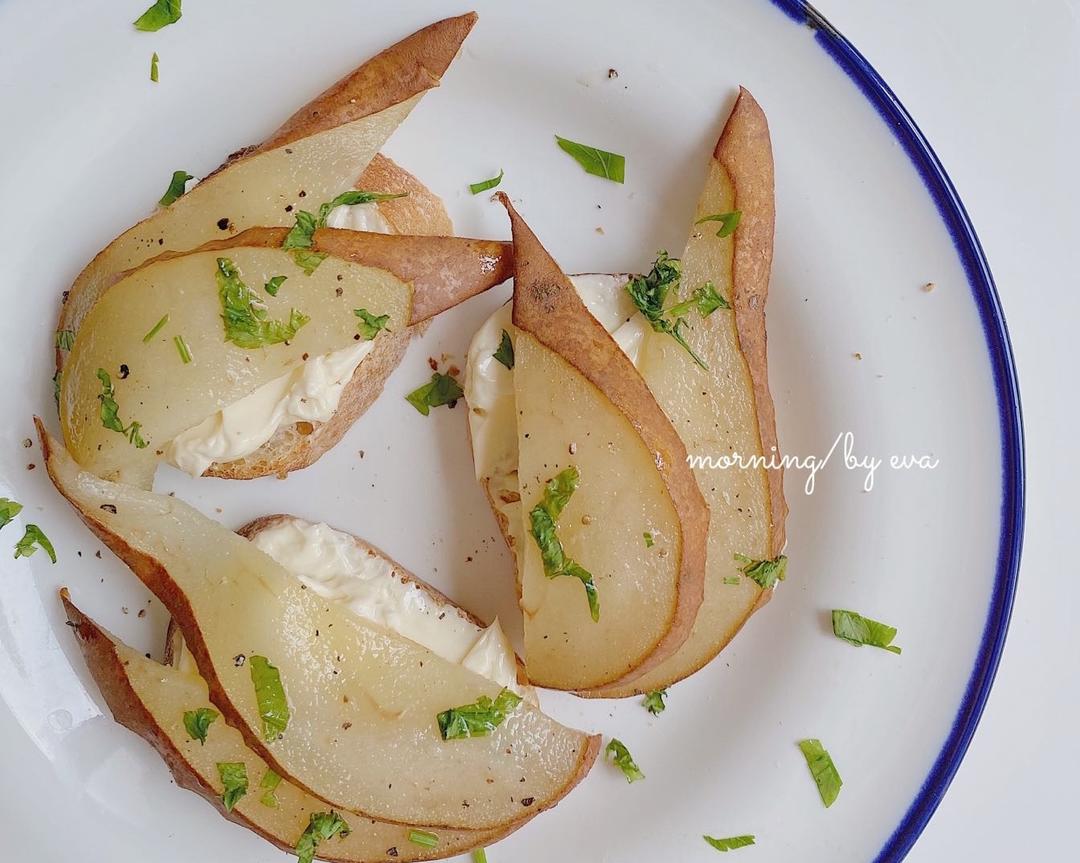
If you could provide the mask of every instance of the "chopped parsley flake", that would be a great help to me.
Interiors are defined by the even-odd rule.
[[[507,688],[503,688],[494,700],[487,696],[480,696],[475,703],[450,709],[436,715],[441,736],[445,740],[487,736],[502,724],[508,714],[521,703],[521,697]]]
[[[101,403],[100,416],[102,423],[105,428],[125,435],[130,443],[139,449],[145,448],[149,444],[140,435],[141,423],[134,421],[126,427],[118,417],[119,408],[115,398],[115,391],[109,375],[105,370],[99,368],[96,374],[102,386],[102,392],[97,396]]]
[[[896,628],[871,619],[849,610],[833,609],[832,614],[833,633],[839,638],[857,646],[869,645],[880,648],[896,654],[901,654],[901,648],[891,644],[897,633]]]
[[[308,316],[292,308],[288,323],[267,319],[266,308],[243,282],[234,263],[226,258],[217,258],[216,276],[219,294],[223,309],[222,319],[224,323],[226,341],[231,342],[240,348],[253,349],[288,341],[294,338],[298,330],[311,320]]]
[[[779,581],[784,581],[786,577],[787,557],[783,554],[771,560],[755,560],[740,554],[735,554],[733,558],[744,566],[739,567],[740,571],[764,589],[770,589]]]
[[[636,764],[626,746],[619,739],[612,738],[605,749],[605,754],[609,761],[620,769],[629,783],[645,779],[645,775]]]
[[[183,724],[192,740],[196,740],[204,745],[207,737],[209,727],[219,716],[218,712],[210,708],[205,707],[190,711],[185,711],[183,715]]]
[[[613,181],[621,184],[625,182],[625,156],[572,141],[556,135],[556,140],[559,147],[575,159],[582,168],[589,174]]]
[[[418,388],[406,396],[406,400],[424,416],[428,416],[432,407],[447,405],[452,408],[465,394],[460,384],[453,376],[435,372],[432,376],[430,382]]]

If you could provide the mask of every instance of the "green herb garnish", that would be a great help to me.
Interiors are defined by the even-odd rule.
[[[260,803],[271,808],[278,808],[278,801],[275,793],[282,780],[281,776],[271,769],[268,768],[260,783],[260,788],[264,789],[264,793],[260,796]]]
[[[190,711],[185,711],[183,715],[183,724],[191,739],[199,741],[204,746],[207,736],[209,727],[219,716],[218,712],[210,708],[205,707]]]
[[[331,212],[338,207],[380,202],[405,196],[409,193],[385,194],[354,190],[349,190],[335,197],[332,201],[323,203],[316,214],[302,210],[296,212],[294,226],[288,233],[281,247],[285,250],[298,250],[311,249],[313,245],[313,236],[316,230],[325,226]],[[312,256],[302,256],[294,252],[293,257],[309,276],[325,257],[325,254],[317,260]]]
[[[248,780],[246,766],[243,762],[221,762],[216,764],[224,789],[222,800],[226,812],[231,812],[237,802],[248,792]]]
[[[29,557],[35,553],[39,548],[44,549],[53,564],[57,563],[57,557],[53,546],[45,534],[36,524],[28,523],[25,527],[24,536],[16,543],[14,558]]]
[[[381,330],[387,330],[387,324],[389,320],[389,315],[374,315],[370,313],[365,309],[354,309],[354,314],[361,319],[358,328],[361,335],[364,340],[373,340]]]
[[[462,387],[454,377],[448,374],[434,373],[429,383],[418,388],[406,396],[406,400],[416,408],[423,416],[428,416],[432,407],[447,405],[452,408],[464,395]]]
[[[740,578],[737,576],[727,576],[729,577],[724,577],[723,582],[726,585],[740,585]]]
[[[668,334],[689,353],[695,362],[703,369],[709,368],[689,345],[682,334],[682,329],[686,324],[686,318],[680,316],[670,317],[664,306],[670,293],[677,293],[681,276],[681,261],[670,257],[666,251],[660,251],[648,275],[633,277],[626,285],[626,289],[633,303],[649,323],[654,331]]]
[[[476,183],[470,184],[469,188],[472,194],[475,195],[496,187],[500,184],[504,176],[504,171],[500,170],[499,174],[495,177]]]
[[[721,223],[721,228],[717,231],[716,236],[724,239],[734,233],[741,220],[741,211],[736,210],[729,212],[704,216],[695,222],[695,224],[700,224],[711,221],[717,221]]]
[[[594,623],[599,621],[600,611],[598,593],[591,573],[566,556],[563,545],[557,534],[557,523],[559,516],[579,484],[580,474],[575,466],[569,466],[547,482],[542,499],[530,512],[531,533],[539,548],[546,577],[553,579],[560,576],[570,576],[581,580],[585,588],[591,616]]]
[[[501,341],[498,349],[491,355],[494,359],[503,365],[509,370],[514,369],[515,359],[513,344],[507,331],[502,329]]]
[[[145,334],[142,340],[144,343],[148,343],[154,336],[158,334],[163,327],[166,326],[170,318],[169,314],[165,314],[154,326],[152,329]]]
[[[677,317],[684,315],[695,308],[703,318],[708,316],[718,309],[730,310],[731,306],[728,302],[715,288],[710,280],[694,291],[690,299],[669,308],[666,314]]]
[[[312,813],[307,827],[295,846],[295,852],[298,857],[298,863],[312,863],[316,851],[320,843],[336,836],[345,837],[351,832],[347,823],[334,811]]]
[[[59,410],[60,400],[60,389],[61,391],[60,383],[61,373],[59,370],[54,373],[52,380],[54,388],[54,399],[58,410]]]
[[[186,193],[186,183],[194,177],[182,170],[174,172],[166,191],[159,200],[159,205],[163,207],[168,207]]]
[[[486,852],[484,848],[473,849],[472,856],[473,863],[488,863]]]
[[[226,258],[218,258],[215,276],[223,309],[222,319],[225,327],[225,339],[241,348],[250,349],[286,342],[294,338],[298,330],[311,319],[293,308],[287,323],[267,319],[266,309],[253,292],[244,284],[234,263]]]
[[[264,286],[264,289],[267,294],[271,296],[277,296],[280,287],[287,279],[287,277],[283,275],[279,275],[273,277],[266,282]]]
[[[310,276],[328,256],[328,253],[316,252],[302,249],[298,249],[291,252],[293,259],[297,266],[301,268],[306,275]]]
[[[443,739],[448,740],[473,737],[488,736],[504,721],[508,713],[515,709],[521,702],[522,698],[509,689],[503,688],[494,700],[487,696],[480,696],[475,703],[449,709],[437,715],[437,722]]]
[[[152,55],[150,67],[150,80],[156,84],[159,80],[159,59],[158,55],[155,51]]]
[[[891,644],[897,633],[896,628],[865,617],[853,611],[834,609],[832,613],[833,633],[839,638],[857,646],[867,645],[881,648],[896,654],[901,654],[901,648]]]
[[[649,532],[644,532],[643,537],[646,548],[650,548],[654,546],[655,542],[653,535]]]
[[[783,581],[786,577],[787,557],[782,555],[770,560],[755,560],[740,554],[735,554],[733,558],[744,566],[739,567],[740,571],[764,589],[770,589],[779,581]]]
[[[748,835],[724,838],[716,838],[706,835],[702,837],[709,845],[718,851],[725,852],[756,844],[754,835]]]
[[[134,23],[136,29],[146,32],[155,32],[166,26],[174,23],[181,18],[181,0],[158,0],[141,15]]]
[[[174,342],[181,359],[184,364],[188,364],[192,362],[193,358],[189,347],[181,334],[174,337]]]
[[[56,331],[55,336],[55,347],[62,350],[69,351],[72,349],[75,338],[75,334],[73,330],[64,329]]]
[[[826,808],[830,807],[836,800],[843,782],[829,754],[818,739],[807,739],[799,742],[799,747],[805,758],[809,769],[818,788],[820,796]]]
[[[558,146],[565,152],[572,156],[587,173],[622,184],[625,180],[625,157],[621,155],[589,146],[555,135]]]
[[[279,670],[264,656],[252,655],[248,661],[251,679],[254,685],[259,714],[262,720],[263,737],[266,742],[273,742],[286,730],[290,717],[290,713]]]
[[[413,829],[409,831],[408,840],[414,844],[424,847],[431,848],[437,847],[439,840],[438,835],[427,831]]]
[[[13,500],[4,497],[0,497],[0,530],[9,523],[23,510],[23,505]]]
[[[646,693],[642,703],[649,713],[656,715],[663,713],[666,708],[665,699],[667,695],[667,690],[657,690]]]
[[[140,435],[141,424],[135,421],[131,422],[129,426],[125,426],[118,417],[119,408],[115,398],[115,391],[109,375],[105,370],[99,368],[96,374],[102,386],[102,392],[97,396],[101,403],[100,418],[105,428],[125,435],[130,443],[139,449],[144,448],[149,444]]]
[[[623,773],[629,783],[644,779],[645,775],[636,764],[626,746],[619,739],[612,738],[605,749],[605,753],[609,761],[617,766]]]

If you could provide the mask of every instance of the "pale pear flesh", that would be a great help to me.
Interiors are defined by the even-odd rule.
[[[488,737],[442,741],[435,716],[443,710],[498,696],[497,685],[395,634],[316,597],[255,546],[176,499],[105,481],[82,470],[40,427],[49,475],[90,527],[155,593],[175,620],[222,717],[242,733],[247,744],[283,777],[333,806],[389,821],[465,829],[494,829],[508,825],[555,805],[588,771],[599,748],[599,739],[561,726],[524,702]],[[284,734],[267,742],[248,665],[234,661],[239,656],[265,656],[279,671],[292,714]]]

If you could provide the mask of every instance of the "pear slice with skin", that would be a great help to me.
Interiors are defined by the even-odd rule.
[[[221,166],[170,206],[161,208],[116,238],[87,265],[67,292],[58,329],[78,333],[84,319],[116,273],[130,269],[165,250],[189,250],[211,240],[257,226],[291,226],[297,210],[315,211],[320,204],[351,188],[371,160],[428,89],[435,88],[477,20],[475,12],[435,22],[396,43],[358,67],[292,115],[277,131],[261,144],[234,152]],[[66,364],[66,351],[57,348],[57,371]],[[367,189],[376,193],[397,190]]]
[[[512,321],[519,331],[515,349],[515,389],[517,394],[520,492],[525,532],[529,533],[530,513],[542,498],[545,484],[562,469],[576,467],[582,479],[559,523],[567,554],[593,574],[600,604],[599,620],[592,619],[581,582],[572,577],[547,578],[536,542],[530,534],[518,541],[522,607],[525,614],[525,661],[531,682],[553,688],[579,690],[632,681],[651,670],[674,652],[688,636],[702,598],[709,511],[687,462],[683,443],[628,357],[588,310],[571,283],[502,193],[498,195],[511,219],[516,263]],[[648,548],[642,537],[648,531],[663,541]]]
[[[329,811],[325,803],[284,780],[277,786],[269,803],[261,801],[266,791],[259,785],[270,769],[266,762],[247,747],[240,733],[220,720],[210,724],[204,744],[190,736],[183,723],[184,712],[211,706],[207,685],[193,668],[179,669],[160,664],[119,642],[75,606],[64,588],[59,595],[91,674],[116,721],[147,741],[162,757],[179,786],[203,796],[224,817],[251,830],[284,851],[292,854],[313,813]],[[445,858],[497,841],[524,823],[519,822],[506,829],[484,831],[427,829],[437,834],[438,844],[432,849],[409,841],[410,828],[347,812],[341,813],[350,830],[349,835],[320,843],[317,852],[319,859],[341,863],[404,863]],[[244,763],[248,780],[248,792],[227,812],[223,804],[218,763]]]
[[[524,701],[488,736],[443,741],[435,718],[441,711],[498,696],[499,687],[476,674],[316,596],[252,544],[177,499],[105,481],[81,470],[36,419],[50,477],[88,526],[157,595],[176,622],[219,711],[242,734],[247,745],[285,779],[335,807],[398,823],[466,829],[501,829],[555,805],[588,772],[599,750],[599,738],[563,727]],[[290,709],[285,731],[268,741],[250,671],[252,656],[264,656],[278,671]],[[241,653],[249,659],[243,667],[233,661]],[[340,734],[343,722],[352,722],[349,735]]]
[[[447,237],[409,237],[331,229],[315,231],[312,250],[329,256],[308,276],[281,246],[288,231],[283,228],[254,228],[227,240],[214,241],[187,253],[166,253],[117,278],[92,309],[74,343],[59,384],[61,421],[66,445],[82,466],[103,477],[149,488],[159,459],[171,439],[304,363],[352,345],[359,339],[357,309],[388,316],[386,330],[377,334],[355,374],[364,377],[372,368],[365,405],[375,397],[395,364],[379,360],[383,353],[399,355],[397,341],[406,329],[506,279],[512,270],[507,243]],[[226,341],[217,278],[219,258],[233,262],[271,320],[288,321],[294,308],[311,318],[287,342],[250,349]],[[139,422],[146,447],[140,448],[103,422],[101,369],[108,373],[122,423]],[[288,277],[274,297],[263,291],[263,285],[277,274]],[[179,335],[187,341],[192,361],[183,363],[172,340]],[[167,314],[167,325],[148,340],[147,336]],[[337,440],[327,441],[308,463]]]
[[[730,303],[732,310],[718,309],[704,319],[693,313],[684,332],[687,342],[705,361],[709,370],[700,369],[683,348],[663,333],[648,332],[643,348],[642,375],[680,433],[691,455],[716,459],[734,452],[779,460],[774,407],[768,386],[765,311],[773,249],[774,183],[771,144],[766,116],[749,91],[742,89],[715,149],[682,262],[682,293],[684,297],[709,280]],[[786,508],[782,469],[713,469],[706,463],[694,469],[712,512],[704,599],[690,637],[672,657],[631,683],[606,686],[585,694],[601,697],[623,697],[662,689],[692,674],[713,659],[772,594],[741,573],[735,554],[758,560],[773,559],[784,549]],[[737,210],[742,216],[732,237],[717,237],[718,222],[697,220]]]

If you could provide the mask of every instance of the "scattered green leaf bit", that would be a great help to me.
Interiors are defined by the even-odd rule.
[[[726,585],[740,585],[740,578],[737,576],[727,576],[729,577],[724,577],[723,582]]]
[[[159,82],[159,59],[158,55],[155,51],[152,55],[150,69],[150,80],[155,83]]]
[[[430,408],[445,405],[454,407],[457,401],[464,396],[463,388],[454,377],[448,374],[434,373],[430,382],[418,388],[406,396],[406,400],[416,408],[423,416],[429,416]]]
[[[0,497],[0,529],[10,523],[19,513],[23,509],[23,505],[8,498]]]
[[[725,238],[733,234],[741,220],[741,211],[737,210],[729,212],[704,216],[695,222],[695,224],[700,224],[711,221],[717,221],[721,223],[721,228],[717,231],[716,236],[721,238]]]
[[[170,318],[169,314],[165,314],[154,326],[151,330],[146,333],[142,340],[144,343],[148,343],[154,336],[158,334],[163,327],[166,326]]]
[[[45,534],[36,524],[28,523],[25,527],[24,535],[15,546],[14,558],[29,557],[40,548],[45,550],[53,564],[57,564],[57,557],[53,546]]]
[[[436,715],[441,735],[444,740],[487,736],[503,723],[507,715],[519,705],[522,698],[510,690],[504,687],[494,700],[487,696],[480,696],[475,703],[447,710]]]
[[[264,289],[267,294],[271,296],[277,296],[279,290],[281,286],[287,279],[287,277],[283,275],[279,275],[273,277],[264,284]]]
[[[221,762],[216,764],[224,789],[222,800],[226,812],[231,812],[237,802],[248,792],[248,780],[246,766],[243,762]]]
[[[254,685],[257,703],[263,727],[263,737],[266,742],[273,742],[286,730],[290,717],[290,713],[279,670],[264,656],[252,655],[248,662],[251,678]]]
[[[643,537],[646,548],[650,548],[654,546],[655,542],[653,535],[649,532],[644,532]]]
[[[499,174],[495,177],[476,183],[470,184],[469,188],[472,194],[475,195],[494,188],[500,184],[504,176],[504,171],[500,170]]]
[[[623,743],[614,737],[608,744],[605,750],[606,757],[621,770],[629,783],[645,779],[645,776],[634,761],[629,751]]]
[[[181,0],[157,0],[154,4],[141,15],[134,23],[136,29],[147,32],[155,32],[178,21],[181,17]]]
[[[693,360],[703,369],[708,368],[702,359],[692,350],[682,334],[682,329],[686,324],[686,318],[679,316],[671,319],[665,309],[665,304],[669,294],[673,293],[677,294],[681,273],[681,261],[670,257],[666,251],[660,251],[648,275],[634,277],[626,284],[626,289],[632,301],[651,326],[654,331],[668,334],[689,353]]]
[[[389,315],[374,315],[370,313],[362,307],[361,309],[354,309],[354,314],[361,319],[358,328],[363,339],[369,341],[374,339],[380,331],[385,330],[389,331],[387,325],[389,319]]]
[[[412,829],[408,835],[408,840],[412,843],[422,847],[433,848],[438,846],[439,840],[438,835],[427,831]]]
[[[281,776],[271,769],[268,768],[260,783],[260,788],[265,789],[260,798],[260,802],[264,805],[271,808],[277,808],[279,804],[275,793],[282,780]]]
[[[735,554],[733,558],[744,566],[739,567],[740,571],[764,589],[770,589],[778,582],[786,579],[787,556],[782,555],[770,560],[755,560],[740,554]]]
[[[506,330],[502,330],[501,340],[498,348],[492,356],[497,361],[503,365],[510,371],[514,368],[515,361],[514,348],[510,336]]]
[[[216,276],[222,306],[226,340],[242,348],[253,349],[289,341],[310,318],[295,309],[291,310],[288,323],[267,319],[266,309],[253,292],[244,284],[234,263],[226,258],[218,258]]]
[[[193,358],[189,347],[181,334],[174,337],[174,342],[181,359],[184,364],[188,364],[192,362]]]
[[[710,280],[694,291],[691,298],[668,309],[666,314],[676,317],[681,316],[696,308],[702,317],[707,317],[718,309],[730,310],[731,306],[728,302],[715,288]]]
[[[531,533],[539,548],[545,574],[550,580],[563,575],[579,579],[584,584],[592,620],[598,623],[600,615],[599,599],[592,574],[567,556],[557,533],[557,523],[559,516],[579,484],[580,476],[576,466],[569,466],[547,482],[541,501],[530,512]]]
[[[484,848],[473,849],[472,856],[473,863],[488,863],[486,852]]]
[[[657,715],[663,713],[666,708],[665,699],[668,693],[666,689],[648,692],[644,697],[643,704],[650,714]]]
[[[305,254],[302,250],[310,250],[313,245],[313,236],[316,230],[325,226],[331,212],[338,207],[380,202],[406,196],[408,192],[393,194],[374,193],[358,190],[349,190],[339,195],[329,202],[320,205],[317,215],[304,210],[296,211],[294,227],[289,231],[282,245],[283,250],[293,250],[294,259],[307,275],[311,274],[325,258],[326,254],[309,252]]]
[[[96,374],[102,385],[102,391],[98,398],[101,403],[100,415],[103,426],[107,429],[115,431],[126,436],[130,443],[139,449],[145,448],[148,444],[140,435],[141,424],[133,420],[126,428],[117,415],[119,410],[115,397],[114,388],[109,375],[105,370],[99,368]]]
[[[867,645],[881,648],[896,654],[901,654],[901,648],[891,644],[897,633],[896,628],[865,617],[853,611],[834,609],[832,613],[832,623],[834,634],[839,638],[857,646]]]
[[[625,156],[599,149],[566,139],[556,135],[556,140],[560,148],[574,158],[587,173],[622,184],[625,180]]]
[[[803,754],[810,771],[818,788],[820,796],[826,808],[830,807],[836,800],[843,782],[829,754],[818,739],[807,739],[799,742],[799,747]]]
[[[328,253],[314,252],[309,250],[297,249],[292,252],[292,257],[297,266],[301,268],[306,275],[310,276],[328,256]]]
[[[344,838],[351,832],[347,823],[334,811],[312,813],[307,827],[295,846],[295,852],[298,857],[298,863],[312,863],[316,851],[320,843],[336,836]]]
[[[174,172],[166,191],[159,200],[159,205],[163,207],[168,207],[186,193],[186,183],[194,177],[185,171],[180,170]]]
[[[702,837],[708,844],[716,850],[722,852],[726,852],[755,844],[755,837],[752,835],[748,835],[724,838],[716,838],[706,835]]]
[[[55,347],[62,350],[70,351],[74,345],[75,334],[73,330],[58,330],[55,334]]]
[[[60,400],[60,383],[61,373],[58,369],[54,374],[52,379],[54,388],[54,399],[58,410],[59,410]]]
[[[192,740],[197,740],[204,746],[207,736],[209,727],[219,716],[218,712],[210,708],[205,707],[190,711],[185,711],[183,715],[183,723],[186,730]]]

